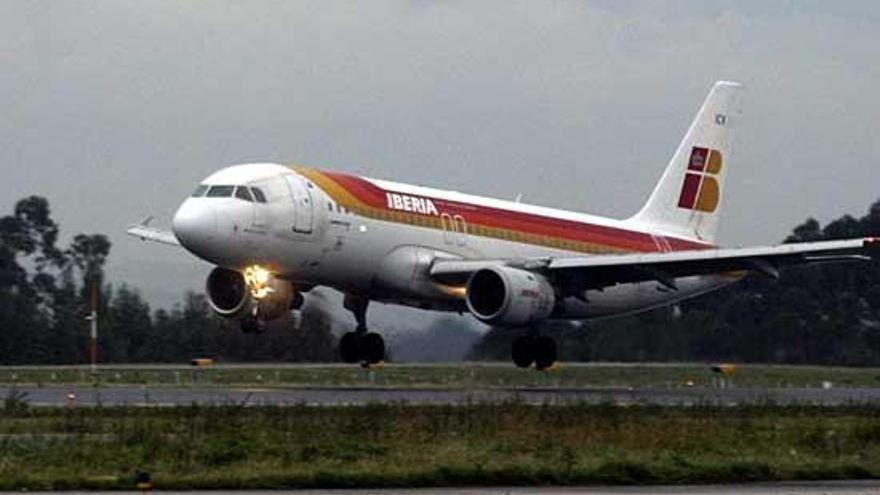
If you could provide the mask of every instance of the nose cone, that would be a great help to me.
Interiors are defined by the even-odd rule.
[[[172,231],[180,243],[188,250],[196,255],[203,256],[211,252],[211,248],[217,230],[216,221],[216,215],[212,206],[196,198],[188,198],[180,207],[172,219]]]

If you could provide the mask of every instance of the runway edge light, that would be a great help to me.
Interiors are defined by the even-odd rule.
[[[152,476],[150,472],[137,470],[134,476],[134,480],[137,486],[137,489],[145,493],[153,488]]]

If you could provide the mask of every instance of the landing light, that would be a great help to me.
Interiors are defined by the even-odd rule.
[[[272,277],[271,272],[259,265],[252,265],[244,268],[243,275],[246,285],[250,289],[252,297],[256,299],[261,299],[274,292],[274,289],[268,285]]]

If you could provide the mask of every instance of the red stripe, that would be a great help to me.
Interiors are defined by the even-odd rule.
[[[682,208],[692,209],[695,203],[701,179],[701,175],[688,173],[685,177],[680,194],[678,206]]]
[[[707,163],[708,154],[709,152],[708,148],[698,147],[693,147],[689,162],[688,169],[691,170],[701,172],[704,170]]]
[[[324,174],[331,178],[341,186],[347,190],[361,201],[372,207],[386,209],[386,202],[385,191],[372,183],[359,177],[344,174],[324,172]]]
[[[427,198],[433,202],[440,212],[463,216],[469,224],[518,231],[529,234],[555,237],[563,239],[644,252],[659,250],[652,235],[641,232],[550,217],[527,213],[447,200],[439,198],[389,190],[387,192]],[[326,172],[324,174],[336,182],[365,204],[372,207],[392,211],[387,208],[385,190],[362,178],[345,174]],[[673,250],[704,249],[712,246],[706,244],[683,239],[667,237],[668,244]]]

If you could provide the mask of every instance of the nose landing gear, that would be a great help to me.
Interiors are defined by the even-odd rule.
[[[267,328],[266,321],[261,320],[254,316],[250,316],[245,318],[240,321],[240,326],[243,333],[252,333],[259,334],[264,332]]]
[[[345,295],[344,306],[353,313],[357,322],[356,331],[345,333],[339,341],[339,351],[342,361],[349,363],[359,362],[365,367],[379,363],[385,359],[385,346],[383,337],[377,333],[368,331],[366,324],[366,315],[369,299],[357,296]]]
[[[540,335],[533,331],[515,338],[512,344],[512,359],[515,365],[522,368],[526,368],[534,364],[537,371],[542,371],[548,369],[557,361],[557,347],[555,341],[549,336]]]

